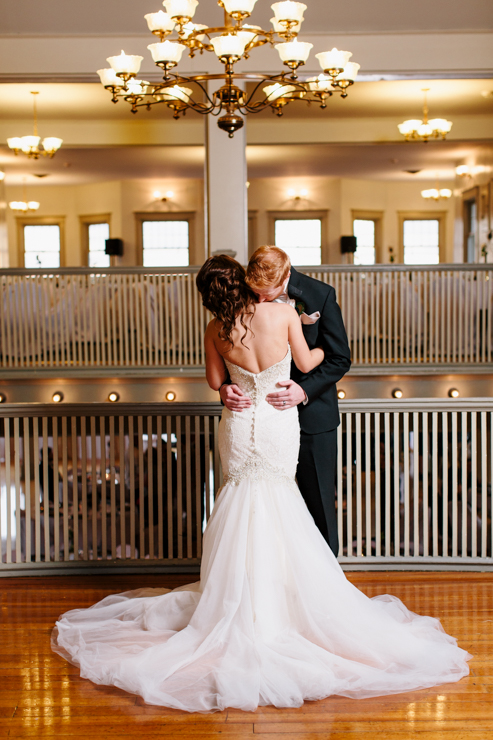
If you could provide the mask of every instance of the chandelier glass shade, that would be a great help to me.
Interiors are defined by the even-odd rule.
[[[39,209],[40,203],[36,201],[28,201],[27,198],[25,181],[23,184],[23,201],[13,201],[9,202],[9,206],[11,210],[22,213],[25,213],[29,211],[35,211]]]
[[[45,137],[41,142],[41,138],[38,134],[36,96],[40,93],[32,91],[33,101],[33,135],[18,137],[11,137],[7,139],[8,146],[16,155],[22,152],[30,158],[38,159],[41,154],[52,158],[61,146],[63,142],[62,138],[54,137]]]
[[[421,196],[425,199],[431,199],[437,201],[443,199],[448,199],[452,197],[452,190],[445,188],[439,188],[437,182],[437,187],[421,191]]]
[[[447,134],[451,130],[453,123],[447,120],[438,118],[429,120],[428,115],[427,94],[429,88],[424,89],[423,119],[410,119],[398,125],[399,132],[405,136],[406,141],[414,140],[426,142],[431,138],[440,139],[445,139]]]
[[[101,82],[111,93],[114,104],[122,97],[135,113],[142,107],[150,110],[153,105],[164,103],[173,110],[173,118],[178,118],[190,109],[205,115],[210,114],[218,117],[218,126],[231,136],[244,125],[243,116],[269,108],[280,117],[286,105],[301,100],[325,108],[327,99],[338,91],[343,98],[347,97],[347,90],[355,81],[360,65],[349,61],[352,52],[334,49],[316,55],[322,71],[319,76],[300,81],[297,70],[306,63],[313,45],[297,40],[306,7],[303,3],[284,0],[273,4],[272,30],[267,30],[243,22],[251,15],[257,0],[218,0],[218,4],[225,10],[224,26],[212,27],[192,22],[199,0],[164,0],[165,13],[161,10],[144,16],[149,29],[160,41],[147,45],[153,60],[163,71],[163,81],[155,84],[136,79],[144,57],[124,54],[107,58],[110,68],[98,70]],[[235,73],[234,65],[242,59],[247,59],[251,51],[268,43],[277,50],[281,61],[289,70],[273,75],[257,73]],[[197,53],[212,52],[225,67],[220,73],[183,76],[170,71],[179,64],[185,50],[191,58]],[[219,82],[220,87],[212,92],[207,88],[210,81]],[[176,34],[173,40],[166,37]]]

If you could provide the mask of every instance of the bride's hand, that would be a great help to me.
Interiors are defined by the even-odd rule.
[[[220,394],[221,399],[227,409],[236,412],[240,412],[251,406],[251,400],[249,396],[245,395],[237,385],[233,384],[226,384],[221,387]]]

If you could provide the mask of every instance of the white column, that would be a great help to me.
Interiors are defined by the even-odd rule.
[[[205,204],[205,225],[206,255],[210,256],[217,253],[225,253],[235,257],[241,263],[246,265],[248,261],[248,225],[246,143],[246,124],[230,139],[225,131],[220,130],[217,125],[217,117],[206,114],[205,133],[206,150],[205,167],[205,186],[204,190]]]

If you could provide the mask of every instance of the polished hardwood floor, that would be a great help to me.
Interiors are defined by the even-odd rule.
[[[144,704],[141,699],[111,687],[96,686],[80,678],[76,669],[50,651],[50,633],[57,616],[68,609],[86,607],[111,593],[146,586],[174,587],[195,580],[194,576],[83,576],[41,578],[6,578],[1,581],[0,672],[0,737],[27,738],[66,737],[76,740],[103,740],[120,737],[126,740],[160,737],[198,740],[216,737],[262,740],[347,740],[408,740],[493,740],[493,573],[348,573],[349,579],[370,596],[388,592],[400,597],[414,611],[439,617],[446,631],[457,637],[461,646],[473,654],[471,675],[458,683],[412,693],[358,701],[337,697],[306,704],[299,709],[283,710],[265,706],[254,713],[232,710],[206,715],[190,714]]]

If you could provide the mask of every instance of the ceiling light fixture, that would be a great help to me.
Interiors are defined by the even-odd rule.
[[[346,398],[346,393],[343,389],[339,389],[337,392],[337,395],[338,399],[342,400],[342,399]]]
[[[14,211],[18,212],[25,213],[29,211],[35,211],[39,209],[40,203],[36,201],[29,201],[27,200],[25,179],[23,182],[23,201],[13,201],[9,202],[9,207]]]
[[[13,137],[7,139],[7,143],[10,149],[14,151],[15,155],[21,152],[27,155],[29,158],[38,159],[41,153],[52,158],[61,146],[64,140],[56,137],[47,137],[42,140],[38,134],[37,119],[37,110],[36,97],[39,93],[36,91],[30,91],[33,98],[33,136]],[[40,141],[43,148],[40,150]]]
[[[171,402],[175,400],[176,398],[176,393],[173,391],[168,391],[165,396],[166,400],[166,401]]]
[[[212,27],[192,22],[199,0],[163,0],[166,10],[145,15],[149,30],[160,40],[148,46],[155,64],[164,71],[163,82],[152,84],[136,79],[143,57],[124,54],[107,58],[111,68],[98,70],[103,87],[111,91],[114,104],[121,98],[131,105],[131,111],[135,113],[140,106],[150,110],[154,104],[164,103],[173,110],[173,116],[176,120],[189,109],[205,115],[210,114],[218,117],[217,125],[231,137],[244,125],[243,116],[269,108],[280,117],[284,107],[294,101],[316,102],[325,109],[327,98],[337,91],[347,98],[347,90],[355,81],[360,65],[349,61],[351,52],[334,49],[316,55],[323,73],[305,81],[298,80],[297,69],[305,64],[313,45],[297,40],[306,4],[285,0],[271,5],[275,17],[271,19],[273,30],[266,31],[258,26],[243,24],[253,10],[256,0],[217,0],[225,15],[224,26]],[[274,45],[281,60],[291,71],[272,75],[253,73],[236,73],[233,66],[242,59],[247,59],[251,50],[266,44]],[[191,58],[198,52],[213,52],[224,66],[224,71],[218,74],[202,74],[186,76],[169,73],[180,61],[185,50]],[[222,79],[223,85],[210,94],[206,83]],[[237,85],[239,81],[254,83],[252,92],[246,92]],[[165,38],[174,32],[178,36],[172,41]]]
[[[108,401],[114,403],[119,401],[120,397],[120,396],[117,392],[113,391],[114,392],[110,392],[108,396]]]
[[[431,199],[437,201],[443,199],[448,199],[452,197],[452,190],[445,188],[440,188],[439,183],[438,176],[436,182],[436,188],[426,189],[421,191],[421,196],[425,199]]]
[[[401,399],[403,396],[403,392],[401,389],[397,388],[392,391],[392,397],[397,399]]]
[[[424,93],[423,114],[423,120],[419,119],[413,119],[407,120],[398,125],[399,132],[405,136],[406,141],[414,140],[426,142],[431,138],[440,138],[445,139],[447,133],[449,133],[452,127],[452,122],[442,119],[434,119],[428,120],[428,116],[427,93],[430,88],[426,88],[421,91]]]
[[[59,403],[63,401],[64,397],[63,393],[59,391],[60,392],[55,392],[52,397],[52,401],[55,403]]]
[[[460,395],[459,390],[455,388],[451,388],[448,392],[449,397],[454,398],[458,398]]]

